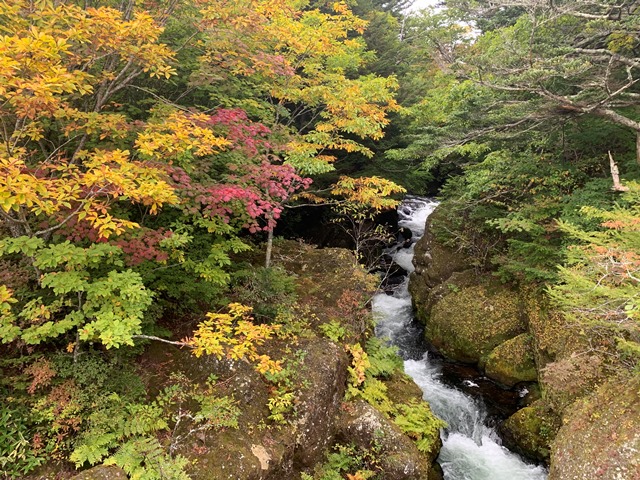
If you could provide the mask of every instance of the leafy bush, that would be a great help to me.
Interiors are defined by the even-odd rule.
[[[33,470],[45,461],[44,452],[39,452],[33,448],[33,442],[32,433],[27,423],[26,417],[24,409],[14,407],[8,404],[0,405],[0,473],[8,478],[20,478]]]
[[[241,270],[234,273],[231,287],[239,302],[253,307],[254,315],[258,321],[266,322],[273,321],[282,309],[292,308],[296,300],[295,287],[295,279],[280,267],[254,267]]]

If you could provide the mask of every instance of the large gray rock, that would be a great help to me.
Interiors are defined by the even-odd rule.
[[[189,473],[194,480],[279,480],[285,478],[293,478],[296,472],[311,466],[322,459],[325,451],[332,442],[336,431],[335,422],[345,390],[348,361],[343,349],[327,339],[313,338],[298,346],[305,352],[304,359],[299,366],[298,379],[300,383],[296,398],[296,417],[289,425],[260,428],[269,424],[267,404],[269,396],[269,387],[251,367],[242,362],[235,365],[235,374],[229,382],[229,390],[240,404],[242,414],[239,420],[240,429],[230,429],[208,434],[199,440],[197,455],[188,444],[179,452],[196,461]]]

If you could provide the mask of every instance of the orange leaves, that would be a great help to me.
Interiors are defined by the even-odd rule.
[[[250,316],[251,308],[238,303],[231,303],[229,307],[229,313],[208,313],[206,320],[200,323],[192,338],[185,340],[185,344],[193,349],[193,354],[197,357],[204,355],[215,355],[218,359],[227,358],[235,360],[246,360],[255,363],[255,369],[261,373],[276,373],[282,369],[281,362],[272,360],[269,356],[258,354],[257,348],[274,335],[280,327],[279,325],[257,325],[252,322]]]
[[[367,354],[358,343],[351,345],[346,344],[345,348],[352,355],[352,366],[348,368],[349,375],[351,384],[355,386],[361,385],[365,381],[366,375],[366,371],[371,365],[370,361]]]
[[[60,105],[60,95],[77,92],[88,93],[92,89],[89,83],[90,76],[85,72],[77,70],[69,71],[66,67],[64,60],[70,47],[64,38],[57,37],[56,32],[45,32],[32,25],[29,29],[0,37],[0,97],[12,106],[18,116],[33,120],[43,114],[51,115]]]

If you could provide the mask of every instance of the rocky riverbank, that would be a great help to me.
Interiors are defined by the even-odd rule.
[[[415,431],[408,431],[396,422],[404,408],[422,404],[429,410],[422,400],[422,392],[401,370],[401,362],[390,359],[398,368],[381,373],[371,372],[359,354],[373,333],[373,325],[367,303],[375,289],[377,280],[364,272],[350,251],[335,248],[317,249],[301,243],[288,241],[278,243],[274,251],[274,264],[295,277],[299,308],[286,326],[291,334],[268,345],[263,353],[283,361],[287,377],[275,386],[244,362],[219,361],[212,357],[196,358],[179,349],[153,344],[139,361],[155,372],[151,382],[161,386],[171,375],[181,374],[194,384],[203,384],[213,374],[218,378],[217,393],[232,398],[239,409],[238,428],[226,428],[187,435],[176,451],[192,461],[188,476],[194,479],[217,480],[324,479],[331,472],[354,475],[368,471],[386,480],[433,480],[441,478],[435,459],[441,446],[437,433],[429,439]],[[106,478],[127,478],[123,471],[102,466],[79,474],[75,479]],[[274,398],[288,399],[280,420],[276,419],[268,404]],[[354,380],[354,375],[366,377],[370,384]],[[345,467],[336,466],[334,461],[340,454]],[[369,390],[376,388],[375,399]],[[419,449],[415,440],[422,440]],[[370,354],[372,364],[376,354]],[[185,425],[183,434],[191,427]]]
[[[450,360],[474,365],[487,376],[507,389],[525,387],[530,391],[541,391],[540,395],[531,395],[524,407],[505,421],[501,427],[505,441],[524,455],[550,463],[550,480],[591,480],[599,478],[633,480],[640,478],[640,434],[637,429],[640,419],[640,391],[635,383],[627,384],[628,377],[620,378],[615,367],[594,344],[596,340],[575,328],[547,306],[543,294],[528,287],[502,284],[488,274],[480,274],[473,262],[458,251],[456,245],[437,237],[438,227],[446,228],[447,212],[440,206],[428,219],[427,233],[416,245],[414,258],[415,270],[411,276],[410,289],[419,319],[424,323],[426,339]]]

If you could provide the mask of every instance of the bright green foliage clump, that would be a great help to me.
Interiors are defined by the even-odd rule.
[[[440,429],[447,427],[445,422],[435,417],[434,416],[428,404],[424,402],[411,402],[413,403],[396,406],[399,413],[393,419],[395,424],[407,435],[414,440],[419,451],[426,453],[432,451],[434,443],[439,439]]]
[[[439,430],[446,427],[446,423],[434,416],[427,402],[414,401],[404,404],[397,404],[391,401],[388,395],[384,379],[403,372],[403,363],[394,347],[386,345],[383,340],[373,337],[367,341],[365,357],[354,356],[354,366],[351,371],[355,371],[360,363],[360,368],[364,368],[363,374],[358,377],[352,373],[351,381],[347,389],[347,398],[361,398],[370,404],[389,418],[406,434],[415,441],[418,449],[425,453],[433,451],[433,447],[439,436]]]
[[[347,333],[345,327],[342,326],[341,323],[333,319],[332,321],[319,325],[320,330],[326,337],[335,342],[340,342],[345,338]]]
[[[632,365],[638,365],[640,361],[640,209],[640,184],[630,181],[620,203],[610,210],[583,208],[582,213],[588,218],[597,219],[602,227],[597,230],[585,230],[567,223],[561,224],[561,229],[579,242],[570,248],[567,265],[560,268],[560,283],[550,288],[549,293],[556,306],[562,310],[568,318],[584,328],[591,329],[596,337],[598,331],[604,328],[604,332],[611,332],[617,339],[620,350]]]
[[[22,254],[28,256],[39,273],[40,295],[29,301],[18,302],[5,286],[0,294],[2,316],[0,320],[0,338],[5,344],[19,338],[28,344],[37,344],[59,336],[71,330],[77,330],[80,340],[98,340],[108,348],[124,345],[133,345],[132,335],[140,332],[143,313],[151,303],[152,293],[145,289],[139,274],[129,269],[124,269],[120,247],[100,243],[84,248],[65,242],[46,246],[41,239],[30,237],[4,238],[0,243],[0,255]],[[14,311],[12,304],[18,304]]]

